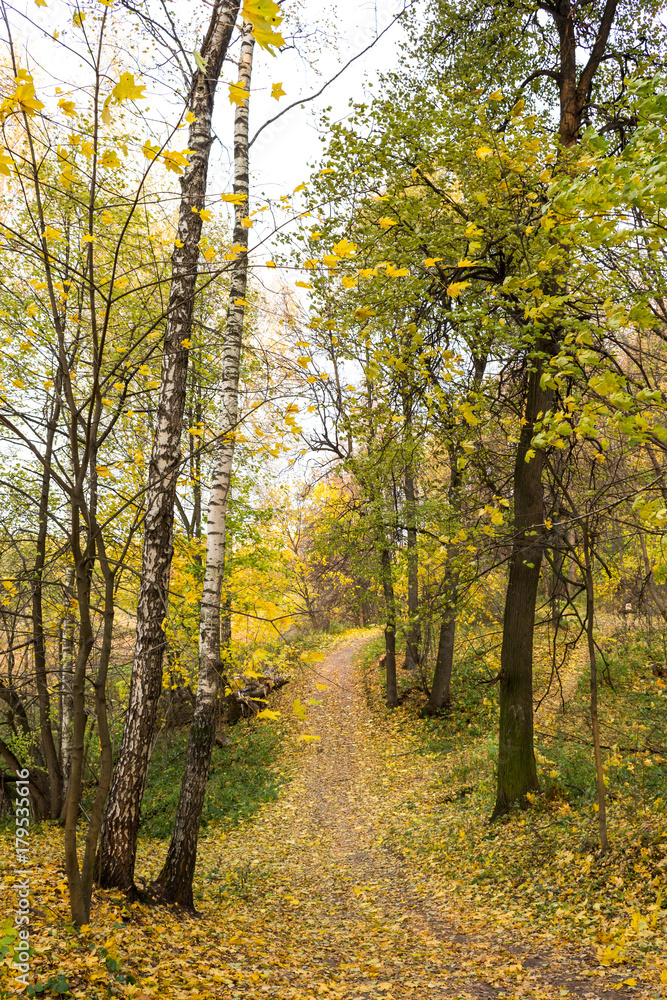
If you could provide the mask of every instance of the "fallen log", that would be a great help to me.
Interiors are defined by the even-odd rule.
[[[244,675],[235,675],[227,681],[226,687],[227,721],[233,724],[241,718],[248,718],[257,714],[266,706],[266,702],[270,693],[279,689],[289,683],[289,678],[265,674],[257,677],[249,678]]]

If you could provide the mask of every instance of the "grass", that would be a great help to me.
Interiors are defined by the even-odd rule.
[[[410,753],[395,755],[396,781],[411,790],[410,798],[397,810],[388,841],[418,868],[437,871],[463,906],[495,913],[498,919],[508,919],[567,936],[593,950],[602,966],[618,966],[622,976],[631,963],[667,977],[667,828],[664,802],[667,797],[667,690],[661,644],[631,634],[622,642],[611,643],[609,662],[612,683],[601,687],[600,705],[608,799],[608,824],[612,851],[604,857],[598,851],[595,779],[588,707],[589,690],[586,657],[581,657],[581,674],[566,715],[542,716],[537,727],[536,752],[541,789],[526,812],[516,810],[491,826],[488,821],[495,799],[498,712],[496,687],[481,683],[493,667],[471,641],[460,645],[470,653],[457,657],[452,687],[453,709],[434,719],[420,717],[426,694],[413,691],[392,714],[383,705],[385,677],[377,667],[378,647],[368,647],[360,663],[372,709],[390,720],[398,743],[409,737]],[[545,662],[535,670],[539,681],[548,674],[545,650]]]
[[[263,726],[242,718],[235,726],[224,731],[229,745],[214,748],[202,817],[202,834],[211,822],[225,829],[248,819],[266,802],[276,798],[285,779],[277,766],[284,730],[280,725]],[[153,753],[146,790],[142,804],[140,834],[147,837],[166,838],[170,836],[178,800],[187,744],[187,730],[180,730],[159,736]]]

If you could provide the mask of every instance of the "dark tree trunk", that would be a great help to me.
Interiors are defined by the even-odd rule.
[[[538,787],[533,740],[532,661],[535,610],[543,551],[544,513],[541,479],[544,457],[538,448],[530,461],[526,461],[538,413],[548,411],[552,401],[550,390],[540,387],[544,358],[558,350],[558,332],[555,328],[550,338],[537,338],[525,389],[526,406],[514,471],[515,530],[504,616],[500,679],[500,714],[497,794],[493,817],[506,812],[512,802],[524,802],[526,793]],[[559,33],[560,51],[558,80],[560,88],[560,115],[559,136],[563,146],[569,147],[577,143],[584,111],[589,100],[593,78],[604,55],[618,0],[607,0],[589,59],[577,79],[575,18],[573,0],[559,0],[549,9]]]
[[[396,666],[396,611],[391,559],[391,552],[382,538],[381,562],[383,586],[386,608],[385,643],[386,693],[386,705],[392,708],[398,705]]]
[[[419,611],[419,564],[417,544],[416,509],[415,483],[413,470],[410,465],[406,468],[405,477],[405,483],[407,526],[408,615],[410,621],[406,635],[406,654],[405,658],[406,668],[414,671],[418,668],[420,661],[421,627],[418,619]]]
[[[147,490],[141,584],[138,604],[135,651],[128,706],[122,744],[105,813],[99,872],[102,886],[132,890],[141,801],[144,792],[161,688],[165,634],[162,627],[167,610],[176,484],[181,462],[181,435],[185,402],[188,360],[187,345],[191,331],[202,221],[198,211],[204,208],[212,132],[211,121],[215,91],[239,9],[239,0],[217,0],[200,54],[207,71],[198,71],[192,85],[190,107],[195,117],[190,127],[188,146],[192,152],[182,180],[177,244],[172,259],[172,274],[163,354],[160,395]]]
[[[526,792],[538,789],[538,784],[533,743],[533,649],[534,617],[543,550],[544,518],[542,479],[544,456],[542,451],[535,449],[532,458],[527,461],[538,412],[547,412],[552,400],[552,390],[541,388],[542,363],[536,362],[534,369],[528,373],[528,388],[526,410],[515,461],[514,480],[514,538],[504,616],[500,679],[500,719],[497,796],[493,816],[498,816],[507,810],[512,802],[525,800]],[[536,347],[543,352],[548,345],[539,343]]]
[[[43,576],[46,559],[46,548],[48,528],[48,514],[53,446],[60,407],[56,402],[48,421],[38,516],[39,521],[35,560],[32,577],[32,615],[35,676],[38,700],[41,742],[49,778],[50,817],[59,818],[62,806],[62,774],[51,723],[51,707],[47,673],[46,646],[43,618]]]
[[[458,594],[458,573],[452,573],[446,583],[449,611],[443,617],[441,622],[435,668],[427,709],[428,714],[434,714],[444,708],[449,708],[451,703],[451,680],[452,674],[457,620],[456,605]]]

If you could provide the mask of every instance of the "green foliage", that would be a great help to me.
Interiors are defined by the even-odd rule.
[[[260,725],[251,720],[240,720],[238,724],[224,731],[229,745],[214,748],[213,756],[202,814],[202,830],[209,826],[225,829],[251,817],[263,803],[275,798],[285,780],[275,765],[285,730],[280,722]],[[179,794],[188,732],[178,731],[171,733],[163,732],[156,743],[142,805],[141,835],[163,838],[170,836]]]

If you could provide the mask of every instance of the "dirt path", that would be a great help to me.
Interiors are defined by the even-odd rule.
[[[510,927],[487,923],[481,914],[463,916],[450,905],[442,882],[412,870],[398,850],[387,847],[386,831],[392,822],[387,800],[396,795],[390,755],[371,713],[352,661],[367,637],[345,643],[318,668],[329,689],[321,697],[325,702],[309,721],[309,731],[321,738],[302,752],[299,775],[279,801],[263,810],[259,819],[225,844],[225,858],[247,859],[248,896],[238,915],[240,926],[253,919],[263,946],[237,955],[249,991],[211,993],[215,996],[251,996],[254,983],[259,995],[304,1000],[321,996],[348,998],[494,998],[618,998],[619,975],[601,974],[591,954],[554,950],[553,945],[515,940]],[[634,997],[654,996],[633,988]]]

